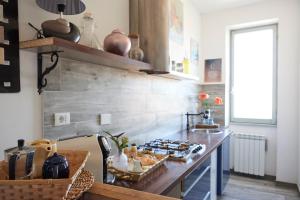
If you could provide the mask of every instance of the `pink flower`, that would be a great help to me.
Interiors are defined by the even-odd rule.
[[[199,100],[202,101],[206,100],[210,97],[209,96],[207,93],[203,92],[202,91],[199,95]]]
[[[220,97],[216,97],[214,101],[215,105],[223,105],[223,99]]]

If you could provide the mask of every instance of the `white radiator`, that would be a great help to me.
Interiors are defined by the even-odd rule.
[[[252,135],[238,134],[234,134],[233,137],[234,141],[234,145],[233,149],[234,153],[233,166],[235,172],[237,172],[247,174],[260,176],[264,176],[265,168],[265,162],[266,142],[266,138],[263,136]]]

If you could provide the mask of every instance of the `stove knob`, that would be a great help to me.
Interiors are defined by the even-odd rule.
[[[175,153],[175,151],[174,150],[170,150],[167,152],[171,155],[174,155]]]

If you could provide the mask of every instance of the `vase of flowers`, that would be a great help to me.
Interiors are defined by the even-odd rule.
[[[215,107],[218,106],[223,105],[223,99],[220,97],[215,97],[214,100],[210,99],[210,95],[205,92],[201,92],[199,95],[199,99],[201,103],[201,106],[200,113],[204,113],[204,116],[201,123],[204,124],[208,124],[213,125],[214,123],[214,121],[212,115],[215,111],[216,110]]]
[[[114,136],[109,132],[108,131],[104,131],[108,136],[109,134],[110,139],[114,142],[116,146],[118,151],[117,151],[116,155],[113,156],[112,161],[113,167],[119,170],[126,172],[128,171],[128,158],[126,154],[124,154],[124,150],[127,146],[128,148],[128,137],[124,136],[122,136],[126,133],[122,133],[118,135]]]

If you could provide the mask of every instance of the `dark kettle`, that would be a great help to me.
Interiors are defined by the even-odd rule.
[[[10,180],[21,179],[26,179],[30,178],[32,172],[34,153],[35,155],[35,149],[33,148],[24,146],[25,141],[23,139],[19,139],[21,140],[18,140],[18,147],[17,147],[10,149],[5,150],[5,154],[6,160],[8,163],[9,174],[9,178]]]
[[[48,158],[45,162],[43,166],[43,178],[46,179],[58,179],[69,178],[69,165],[67,159],[63,156],[56,153],[54,153],[54,155]]]

